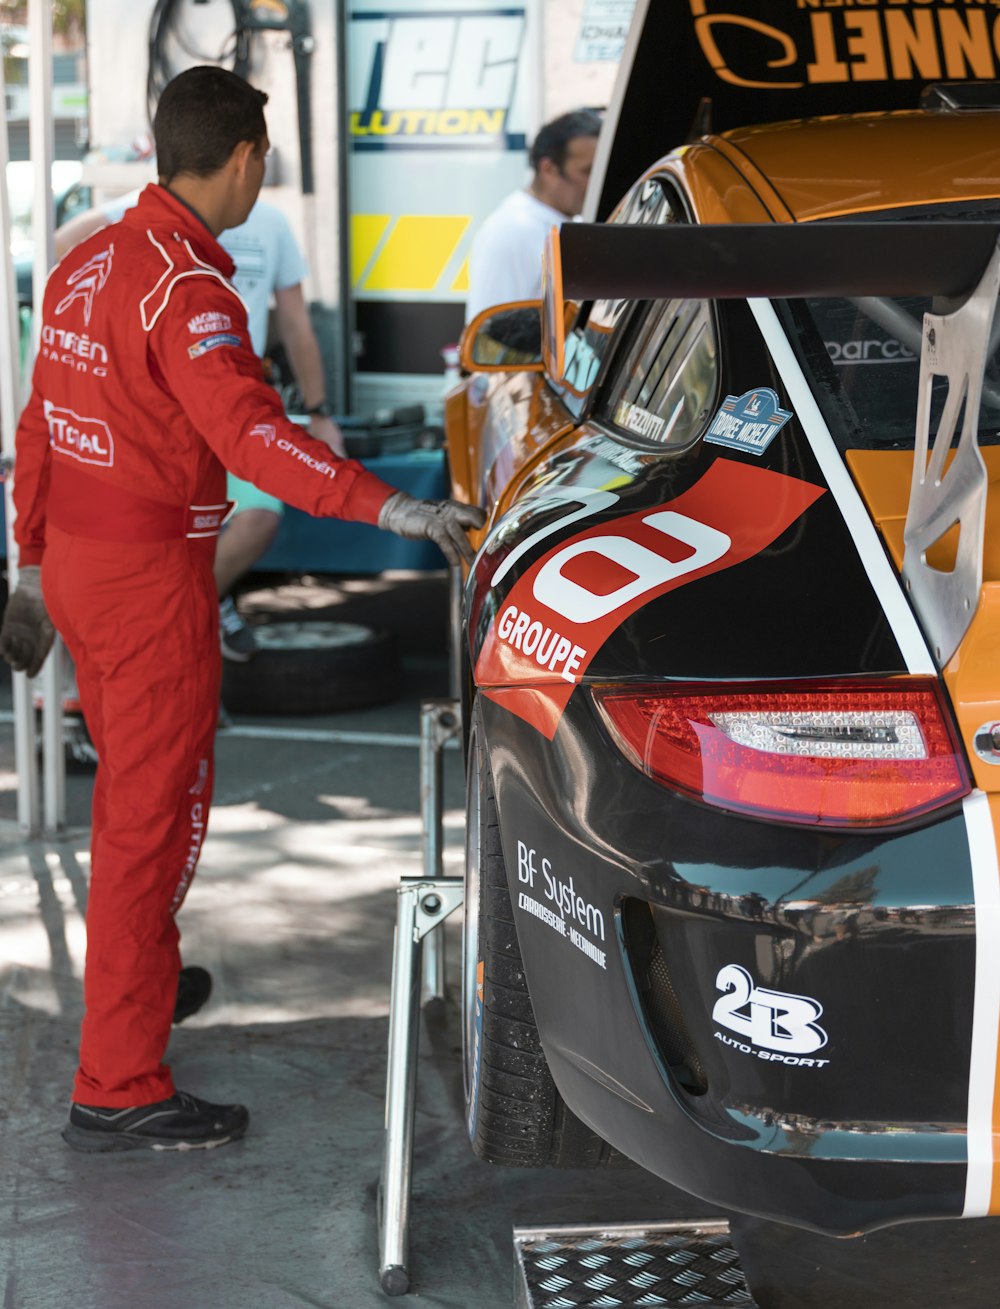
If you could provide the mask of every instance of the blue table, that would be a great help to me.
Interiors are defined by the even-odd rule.
[[[376,574],[385,570],[429,571],[447,568],[446,561],[436,546],[427,542],[410,542],[368,525],[316,518],[287,506],[277,538],[271,549],[254,566],[254,571],[336,573],[353,575]],[[364,465],[388,483],[418,498],[442,498],[447,494],[444,451],[417,451],[363,460]],[[6,535],[0,531],[0,557],[6,556]],[[3,521],[3,502],[0,496],[0,529]]]
[[[411,542],[364,524],[316,518],[287,506],[274,546],[254,566],[254,571],[324,572],[354,575],[378,573],[385,570],[433,570],[447,568],[447,563],[436,546],[427,542]],[[446,494],[444,451],[418,451],[363,460],[365,466],[389,484],[418,498],[443,498]]]

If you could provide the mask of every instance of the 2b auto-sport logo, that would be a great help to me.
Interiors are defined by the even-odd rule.
[[[736,1039],[717,1031],[715,1037],[729,1047],[765,1060],[794,1066],[820,1068],[826,1067],[830,1060],[811,1057],[827,1044],[827,1034],[817,1021],[823,1012],[823,1006],[813,998],[755,986],[751,975],[741,965],[729,964],[720,969],[715,986],[724,994],[715,1002],[712,1020],[743,1039]]]
[[[551,739],[571,693],[604,642],[638,608],[664,593],[751,558],[777,538],[822,494],[824,489],[777,472],[719,458],[696,484],[673,500],[585,529],[543,555],[514,583],[486,636],[476,664],[475,681],[481,689]],[[620,497],[613,491],[563,487],[556,494],[567,503],[567,514],[524,539],[492,575],[491,586],[499,586],[518,559],[547,535],[614,505]]]

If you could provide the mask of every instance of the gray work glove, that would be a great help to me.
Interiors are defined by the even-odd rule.
[[[457,565],[463,557],[470,564],[475,556],[466,534],[468,530],[482,527],[487,517],[481,508],[449,500],[419,500],[402,491],[397,491],[384,504],[378,517],[378,526],[407,539],[417,540],[426,539],[436,543],[450,562]]]
[[[40,566],[24,566],[19,570],[17,585],[7,604],[0,633],[0,654],[15,671],[24,672],[31,678],[35,677],[41,668],[54,642],[55,632],[46,610],[41,591]]]

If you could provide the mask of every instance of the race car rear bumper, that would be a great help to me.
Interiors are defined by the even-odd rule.
[[[524,965],[542,1043],[559,1091],[576,1114],[614,1146],[669,1182],[719,1205],[831,1233],[852,1234],[907,1220],[961,1216],[967,1170],[966,1124],[975,968],[975,914],[968,840],[960,805],[914,827],[841,834],[766,823],[708,808],[645,777],[623,759],[604,732],[585,692],[575,694],[550,745],[496,703],[483,704],[506,863]]]

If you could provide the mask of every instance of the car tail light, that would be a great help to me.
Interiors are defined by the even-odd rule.
[[[647,775],[713,805],[772,820],[835,826],[859,826],[898,822],[956,800],[970,791],[969,777],[951,719],[936,681],[910,678],[881,681],[751,685],[720,689],[718,685],[594,688],[595,699],[615,741],[630,760]]]

